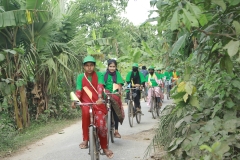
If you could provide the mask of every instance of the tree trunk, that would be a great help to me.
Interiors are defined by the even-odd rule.
[[[30,119],[29,121],[28,116],[29,118],[28,113],[29,115],[28,110],[28,104],[26,94],[25,86],[21,86],[20,88],[19,86],[20,97],[22,108],[22,113],[23,125],[24,127],[28,127],[29,125]]]
[[[14,101],[14,107],[15,119],[18,129],[23,129],[23,126],[21,118],[19,112],[18,106],[17,99],[15,91],[15,89],[12,93],[13,103]]]

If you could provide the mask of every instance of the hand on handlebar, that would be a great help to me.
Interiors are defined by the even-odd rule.
[[[103,99],[101,98],[100,98],[95,102],[98,104],[102,104],[103,103]]]
[[[136,84],[132,87],[140,87],[140,84]]]
[[[72,102],[71,105],[72,109],[76,109],[76,107],[75,102]]]

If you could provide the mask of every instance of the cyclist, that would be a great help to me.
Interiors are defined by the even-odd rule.
[[[147,72],[146,66],[142,66],[142,70],[139,71],[144,75],[144,77],[145,79],[148,74],[148,70]],[[147,89],[148,88],[144,87],[144,92],[142,92],[146,95],[144,96],[147,96]]]
[[[165,70],[164,74],[165,84],[167,80],[169,83],[169,87],[171,90],[171,82],[172,76],[170,72],[171,69],[170,68],[166,68],[166,72]]]
[[[113,157],[113,153],[112,151],[108,149],[107,140],[107,129],[105,117],[107,113],[106,105],[102,103],[103,99],[102,97],[104,81],[103,75],[99,72],[94,71],[96,63],[95,59],[91,56],[86,56],[83,61],[83,67],[85,72],[81,74],[78,75],[77,80],[76,92],[75,93],[76,95],[82,103],[98,103],[98,105],[94,105],[93,109],[93,113],[95,118],[95,125],[97,126],[98,132],[98,136],[100,140],[100,143],[101,147],[108,158],[112,158]],[[82,122],[83,138],[83,142],[79,144],[80,149],[84,149],[88,148],[89,134],[90,116],[89,111],[89,107],[87,106],[83,106],[81,107],[82,111]],[[73,101],[72,106],[72,108],[76,108],[76,107]]]
[[[120,73],[117,70],[117,64],[116,60],[112,59],[108,60],[108,66],[107,70],[104,74],[105,88],[105,92],[108,93],[117,93],[117,91],[120,95],[111,95],[110,98],[112,106],[111,105],[115,124],[115,128],[114,137],[119,138],[121,138],[121,136],[118,131],[118,126],[120,121],[121,125],[123,121],[125,116],[124,113],[124,111],[121,100],[121,93],[122,86],[124,83]]]
[[[161,80],[159,80],[157,76],[154,72],[154,67],[152,66],[151,65],[148,69],[149,74],[148,74],[146,78],[147,82],[146,80],[146,84],[148,87],[152,87],[154,88],[149,88],[148,93],[148,105],[150,105],[152,93],[152,89],[154,89],[155,95],[156,95],[159,106],[160,107],[162,106],[161,99],[162,98],[163,100],[163,95],[161,90],[159,86],[161,84]],[[152,112],[151,108],[150,107],[149,112]]]
[[[159,80],[162,80],[160,81],[164,82],[163,78],[164,80],[164,74],[163,74],[161,69],[159,68],[157,68],[157,73],[156,74]],[[162,93],[164,90],[164,83],[162,83],[160,85]]]
[[[147,76],[148,72],[146,68],[146,66],[142,66],[142,70],[139,71],[144,75],[145,78]]]
[[[143,74],[142,73],[138,71],[138,64],[136,63],[135,62],[132,66],[132,71],[129,72],[126,77],[126,81],[129,86],[130,84],[132,88],[140,88],[132,91],[135,93],[136,93],[136,95],[133,100],[134,100],[134,104],[137,111],[141,112],[141,107],[140,102],[141,94],[140,89],[144,87],[145,86],[144,82],[145,84],[145,79]],[[128,98],[129,93],[128,91],[127,96]]]
[[[174,69],[173,68],[172,77],[172,83],[176,84],[174,83],[175,81],[177,85],[177,80],[178,80],[180,76],[179,77],[179,72],[178,72]]]

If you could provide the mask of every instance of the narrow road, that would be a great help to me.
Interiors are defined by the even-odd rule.
[[[57,133],[47,137],[31,145],[26,147],[23,151],[11,157],[6,158],[3,160],[89,160],[88,149],[80,149],[78,146],[82,140],[81,121],[77,122],[79,123],[74,124],[69,127],[64,129],[62,134]],[[119,128],[119,132],[122,136],[122,139],[115,139],[115,143],[110,143],[110,148],[114,153],[113,160],[142,160],[145,152],[154,134],[154,129],[157,125],[159,119],[153,119],[151,114],[148,112],[149,106],[148,108],[147,103],[142,101],[142,109],[144,116],[142,116],[141,123],[137,125],[136,119],[134,119],[134,123],[132,128],[129,126],[127,114],[127,106],[125,109],[125,114],[126,116],[122,126],[121,124]],[[173,101],[165,99],[164,103],[162,108]],[[100,159],[103,160],[110,160],[105,156],[101,156]]]

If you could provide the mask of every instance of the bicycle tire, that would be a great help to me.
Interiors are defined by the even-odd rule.
[[[110,134],[111,142],[114,143],[114,127],[110,126],[111,127],[110,130]],[[114,123],[113,115],[112,111],[111,113],[111,123],[113,121]]]
[[[111,136],[111,110],[109,110],[107,116],[107,130],[108,128],[107,141],[109,147],[110,141],[109,143],[110,139],[109,137]]]
[[[136,120],[139,125],[141,121],[141,114],[142,113],[138,112],[136,114]]]
[[[91,158],[91,160],[100,160],[100,156],[98,144],[98,139],[96,131],[96,130],[97,129],[92,126],[90,126],[89,129],[89,150]]]
[[[111,141],[113,144],[115,140],[114,139],[114,129],[112,127],[110,133]]]
[[[160,102],[161,104],[161,99],[159,103],[158,101],[156,107],[156,111],[158,118],[160,116],[160,112],[161,108],[159,105]]]
[[[146,102],[148,100],[146,99],[146,95],[144,95],[143,99],[144,99],[144,102]],[[145,93],[144,93],[145,94]]]
[[[169,101],[170,97],[170,88],[168,84],[167,86],[167,98]]]
[[[134,115],[133,110],[133,105],[131,101],[129,99],[128,104],[128,115],[129,123],[130,127],[133,127],[133,113]]]
[[[152,113],[151,111],[153,119],[157,118],[156,117],[156,103],[155,98],[152,97],[151,102],[151,109]]]

